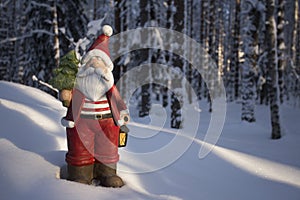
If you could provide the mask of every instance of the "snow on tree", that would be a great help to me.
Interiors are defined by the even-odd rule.
[[[21,2],[16,0],[11,1],[4,1],[0,3],[0,46],[0,79],[12,81],[19,81],[23,75],[23,71],[22,60],[23,56],[22,51],[23,47],[18,39],[23,18],[21,14],[23,13],[23,7]]]
[[[292,70],[293,70],[294,80],[293,94],[295,94],[295,101],[297,106],[300,106],[300,67],[300,0],[298,0],[297,5],[297,10],[296,21],[297,23],[295,32],[296,36],[295,35],[296,40],[295,45],[296,43],[295,50],[295,65]]]
[[[172,88],[174,88],[172,92],[171,99],[171,127],[174,128],[180,128],[182,123],[182,116],[181,111],[183,103],[183,96],[185,95],[184,90],[184,84],[182,84],[182,81],[179,81],[180,76],[177,76],[176,73],[175,73],[171,80]],[[184,23],[185,5],[186,1],[174,1],[169,5],[171,10],[175,11],[173,15],[173,24],[171,24],[171,28],[179,32],[183,32],[184,30]],[[184,73],[184,61],[178,56],[172,55],[168,63],[168,66],[171,66],[176,69],[181,71],[181,73]],[[183,39],[178,38],[178,40],[176,38],[174,39],[178,41],[177,45],[173,44],[171,48],[175,48],[180,47],[184,45],[184,41],[180,41]],[[173,37],[175,36],[170,36]]]
[[[229,70],[227,80],[228,85],[227,89],[228,93],[228,100],[231,101],[238,99],[239,95],[239,71],[240,73],[239,66],[239,53],[240,33],[240,0],[235,0],[233,5],[235,9],[233,9],[234,13],[233,19],[232,32],[232,37],[231,50],[230,59]]]
[[[294,92],[296,97],[296,102],[298,102],[298,107],[300,104],[300,69],[300,0],[298,0],[297,7],[297,15],[296,19],[297,23],[296,35],[297,33],[296,40],[296,55],[295,67],[293,70],[296,77],[295,86]]]
[[[241,28],[241,34],[243,43],[242,47],[244,55],[241,61],[242,73],[241,72],[242,84],[242,114],[241,119],[244,121],[251,122],[255,122],[255,107],[256,81],[255,79],[257,75],[257,65],[258,43],[258,28],[260,21],[260,16],[261,14],[258,8],[260,3],[258,0],[244,0],[241,4],[241,22],[243,26]]]
[[[239,101],[242,97],[242,119],[248,121],[255,121],[255,104],[260,101],[266,104],[270,102],[269,87],[271,78],[266,77],[270,73],[268,37],[266,33],[265,12],[266,0],[220,0],[206,1],[186,0],[180,1],[174,0],[152,1],[141,0],[134,3],[124,0],[51,0],[47,1],[39,0],[22,1],[18,0],[0,0],[0,79],[18,82],[48,90],[30,79],[33,75],[37,75],[38,79],[47,82],[53,77],[52,71],[58,64],[59,58],[74,48],[80,57],[86,50],[99,33],[103,24],[111,24],[116,34],[142,27],[156,26],[178,31],[192,38],[202,45],[204,51],[208,53],[204,59],[199,58],[193,65],[202,65],[208,69],[212,66],[217,67],[219,75],[225,82],[229,101]],[[164,107],[168,106],[172,107],[174,118],[173,126],[180,124],[180,113],[182,101],[192,102],[190,84],[197,95],[198,99],[210,101],[209,88],[216,88],[219,83],[208,73],[201,73],[194,69],[186,60],[172,53],[178,46],[183,47],[185,56],[191,51],[188,43],[179,40],[173,44],[167,44],[174,39],[172,35],[164,43],[169,45],[167,50],[145,48],[128,52],[129,45],[138,45],[142,41],[145,45],[158,42],[160,35],[153,32],[143,36],[139,33],[135,35],[120,37],[118,48],[110,50],[112,55],[120,55],[114,62],[115,67],[113,72],[117,83],[120,78],[119,88],[122,95],[128,96],[128,89],[136,85],[139,77],[128,79],[124,75],[137,66],[152,63],[158,63],[169,67],[161,67],[158,71],[150,68],[140,72],[150,78],[148,82],[158,83],[160,80],[162,84],[149,84],[139,88],[134,94],[139,100],[142,116],[146,116],[151,107],[151,103],[157,101],[162,103]],[[275,30],[277,34],[276,41],[277,70],[279,87],[279,100],[299,107],[300,91],[299,83],[300,71],[300,21],[299,0],[293,1],[275,0],[274,16],[276,24]],[[185,79],[177,83],[178,76],[173,73],[173,69],[179,70]],[[169,88],[173,84],[177,86],[172,93]],[[217,63],[208,62],[209,56]],[[154,70],[157,76],[153,76]]]
[[[285,84],[284,77],[284,71],[286,64],[286,57],[285,52],[286,47],[284,37],[284,25],[285,27],[284,14],[285,0],[277,0],[277,6],[276,4],[277,10],[277,15],[276,13],[277,18],[276,21],[277,21],[276,25],[277,23],[276,29],[277,27],[277,47],[278,61],[277,59],[278,65],[278,75],[279,93],[279,97],[280,103],[283,103],[284,89]]]
[[[267,9],[266,16],[267,21],[266,22],[266,31],[268,59],[268,78],[267,80],[270,88],[269,89],[270,107],[271,115],[272,135],[272,139],[279,139],[281,136],[280,120],[279,113],[279,92],[278,77],[277,44],[277,40],[276,23],[274,14],[275,8],[275,0],[266,0],[266,5]]]
[[[57,0],[58,23],[60,40],[61,46],[60,44],[61,53],[61,57],[67,53],[71,50],[74,49],[78,42],[88,35],[87,30],[88,32],[88,27],[89,23],[88,19],[85,13],[84,7],[86,6],[86,0]],[[97,29],[100,30],[101,28]]]
[[[25,59],[29,61],[25,65],[24,70],[24,74],[23,81],[28,85],[38,85],[30,78],[35,74],[39,79],[45,81],[50,79],[52,68],[56,67],[55,55],[54,46],[54,40],[55,38],[53,22],[53,3],[39,0],[34,1],[25,2],[25,12],[24,14],[28,17],[24,25],[24,29],[27,34],[28,32],[30,36],[27,37],[22,41],[24,46],[25,46],[24,53],[27,52]]]
[[[51,0],[52,1],[35,0],[27,1],[16,0],[12,1],[6,1],[0,4],[1,14],[0,33],[0,47],[1,51],[0,58],[1,65],[0,74],[2,74],[1,79],[24,83],[25,85],[37,86],[48,91],[48,89],[33,81],[31,77],[35,75],[44,82],[48,82],[52,75],[52,69],[58,66],[60,55],[63,55],[72,48],[74,48],[74,44],[79,38],[83,36],[86,29],[86,19],[84,16],[82,7],[85,1],[81,1],[77,0],[73,1]]]

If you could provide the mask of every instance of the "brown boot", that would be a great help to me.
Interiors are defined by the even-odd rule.
[[[90,185],[91,184],[92,184],[93,175],[93,171],[94,165],[78,166],[68,165],[68,176],[67,180],[73,181],[81,183]]]
[[[106,187],[114,187],[114,188],[118,187],[122,187],[124,184],[123,180],[116,174],[116,163],[110,164],[95,163],[94,166],[94,178],[99,181],[100,181],[100,185]]]

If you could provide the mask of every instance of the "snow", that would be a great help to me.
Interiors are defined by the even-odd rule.
[[[284,199],[295,200],[300,199],[300,127],[299,123],[300,109],[284,105],[281,109],[283,136],[281,140],[271,140],[269,113],[268,107],[258,105],[255,110],[257,122],[253,124],[246,123],[240,121],[241,104],[232,103],[228,104],[225,124],[221,135],[217,143],[208,155],[200,159],[198,154],[201,147],[210,149],[210,144],[203,142],[211,118],[205,102],[200,102],[200,108],[193,106],[186,108],[185,112],[190,113],[189,118],[184,121],[183,129],[179,130],[169,128],[169,110],[163,108],[159,105],[154,105],[149,117],[138,119],[135,115],[134,107],[130,107],[132,115],[132,123],[128,126],[131,130],[127,147],[120,149],[119,174],[127,184],[123,187],[118,189],[89,186],[60,179],[60,169],[65,167],[64,157],[67,150],[64,128],[60,124],[60,118],[65,115],[66,110],[57,99],[37,89],[15,83],[0,81],[0,113],[1,119],[0,142],[0,199],[9,200],[43,199],[48,200],[115,199],[165,199],[176,200],[181,199],[196,200],[200,199],[211,200],[241,200],[265,199],[280,200]],[[166,163],[160,169],[156,169],[148,163],[147,155],[151,153],[163,152],[163,150],[173,144],[173,140],[181,140],[190,144],[172,163]],[[156,165],[169,157],[174,157],[173,153],[177,148],[173,146],[170,151],[158,154]],[[196,134],[188,133],[191,124],[199,124]],[[146,172],[134,173],[134,171],[142,169]]]

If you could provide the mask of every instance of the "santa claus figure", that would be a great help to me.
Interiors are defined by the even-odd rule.
[[[81,63],[82,65],[77,72],[75,87],[72,93],[72,99],[66,115],[62,120],[62,125],[66,127],[67,133],[68,151],[66,155],[66,161],[68,165],[68,180],[74,181],[87,184],[91,184],[96,181],[99,184],[106,187],[121,187],[125,184],[122,179],[116,174],[116,165],[119,160],[118,147],[119,128],[129,121],[129,113],[125,104],[121,98],[119,92],[114,84],[114,80],[112,72],[114,66],[110,58],[108,47],[109,38],[112,34],[112,28],[106,24],[103,28],[103,34],[98,37],[83,58]]]

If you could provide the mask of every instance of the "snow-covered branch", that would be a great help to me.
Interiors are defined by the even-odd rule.
[[[53,9],[53,7],[48,4],[44,3],[39,3],[35,1],[31,1],[31,4],[38,7],[43,7],[50,11],[54,10]]]
[[[14,37],[3,39],[5,40],[0,41],[0,45],[1,44],[9,42],[13,42],[19,40],[20,40],[34,36],[32,35],[35,34],[39,34],[37,33],[45,34],[50,36],[54,36],[54,32],[53,34],[52,32],[41,29],[38,29],[31,31],[28,33],[18,37]]]

